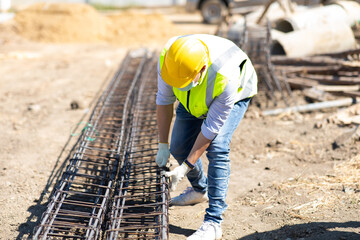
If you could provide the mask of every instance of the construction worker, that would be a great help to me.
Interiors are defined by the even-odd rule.
[[[159,149],[156,158],[156,162],[160,168],[166,165],[171,153],[180,165],[165,175],[171,180],[171,190],[175,190],[176,186],[186,175],[192,185],[180,195],[171,199],[171,204],[181,206],[194,204],[209,200],[209,206],[206,210],[204,221],[200,228],[187,239],[220,239],[222,235],[221,224],[223,220],[222,215],[227,207],[225,200],[227,193],[230,173],[229,146],[233,134],[248,107],[250,98],[257,93],[257,77],[249,57],[231,41],[217,36],[202,34],[180,36],[170,39],[161,53],[158,64],[158,89],[156,98],[157,110],[157,121],[159,132]],[[176,112],[176,117],[172,132],[170,148],[168,142],[170,127],[173,115],[173,105],[176,99],[180,100]],[[207,177],[205,176],[200,158],[206,149],[209,162]]]

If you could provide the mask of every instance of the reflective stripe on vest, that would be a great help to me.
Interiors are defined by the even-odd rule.
[[[239,53],[239,50],[237,46],[233,46],[226,51],[213,62],[208,71],[208,86],[206,92],[206,104],[208,108],[209,108],[211,104],[215,97],[213,93],[214,93],[214,89],[215,81],[217,74],[217,73],[226,62],[226,61],[230,59],[234,56]]]
[[[240,52],[237,46],[232,46],[218,57],[213,63],[209,62],[209,68],[206,74],[202,83],[189,91],[185,92],[181,91],[177,88],[173,88],[174,93],[177,98],[182,104],[189,113],[198,118],[205,118],[209,108],[213,100],[223,92],[228,82],[227,78],[218,72],[226,63],[229,60],[234,56]],[[161,53],[159,61],[160,63],[160,70],[163,64],[165,55],[168,49],[164,48]]]

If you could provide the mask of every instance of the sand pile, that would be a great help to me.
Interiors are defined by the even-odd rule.
[[[102,40],[106,34],[107,19],[99,14],[96,10],[89,6],[81,4],[54,4],[40,3],[31,6],[24,10],[17,13],[15,17],[16,25],[19,34],[25,37],[36,41],[55,42],[92,42]]]
[[[110,23],[107,33],[106,38],[107,41],[112,43],[130,45],[134,43],[142,44],[147,43],[162,42],[168,40],[171,36],[179,35],[179,31],[173,23],[168,20],[163,16],[159,14],[144,14],[133,12],[125,12],[121,14],[111,15],[107,17]]]
[[[17,32],[21,35],[32,40],[44,42],[99,42],[104,41],[120,45],[142,45],[166,40],[171,37],[178,34],[173,24],[161,15],[157,14],[144,14],[133,12],[126,12],[108,16],[104,16],[98,13],[93,7],[83,4],[55,3],[39,3],[31,6],[17,13],[15,19]]]

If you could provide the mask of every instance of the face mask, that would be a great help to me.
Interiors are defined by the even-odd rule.
[[[188,91],[192,89],[194,87],[198,85],[198,81],[197,83],[191,82],[189,85],[183,88],[177,88],[181,91]]]

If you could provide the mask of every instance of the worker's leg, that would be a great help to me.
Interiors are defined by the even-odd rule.
[[[245,99],[235,104],[233,109],[223,127],[207,149],[207,156],[209,161],[208,174],[208,188],[209,206],[206,210],[205,221],[213,221],[217,223],[222,223],[222,214],[228,206],[225,202],[230,174],[230,163],[229,154],[230,150],[229,146],[233,134],[244,115],[248,107],[250,99]]]
[[[200,131],[203,120],[197,118],[193,116],[184,108],[182,104],[180,104],[176,110],[176,117],[171,137],[170,152],[178,162],[180,164],[187,158],[198,135]],[[207,188],[207,180],[205,175],[203,171],[203,167],[200,159],[195,163],[195,168],[188,173],[187,176],[194,190],[202,193],[206,192]]]

